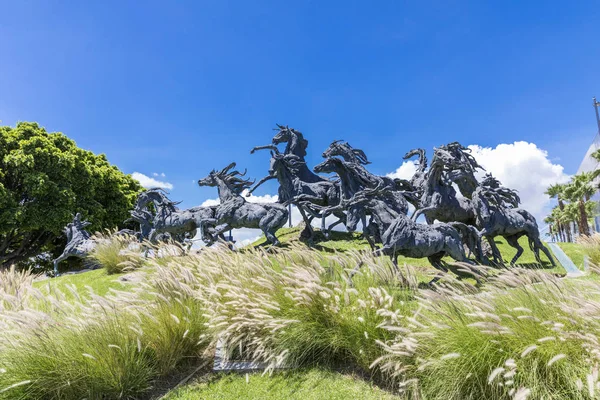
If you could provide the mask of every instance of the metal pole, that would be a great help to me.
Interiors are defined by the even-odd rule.
[[[292,228],[292,206],[290,203],[288,206],[288,222],[289,228]]]
[[[597,122],[598,130],[599,135],[600,133],[600,115],[598,109],[600,106],[600,102],[597,101],[595,96],[594,98],[593,96],[593,105],[594,105]]]

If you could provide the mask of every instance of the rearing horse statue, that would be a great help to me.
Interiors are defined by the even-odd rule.
[[[464,197],[458,197],[456,192],[446,175],[446,171],[460,170],[463,166],[462,160],[457,158],[452,154],[442,148],[439,148],[434,150],[434,156],[427,174],[426,182],[421,199],[420,204],[421,208],[415,211],[412,218],[414,221],[423,213],[428,224],[432,224],[436,219],[441,222],[460,222],[470,225],[475,226],[475,212],[469,199]]]
[[[258,150],[267,149],[275,151],[280,143],[287,143],[283,155],[296,155],[301,161],[305,162],[306,151],[308,144],[308,140],[306,140],[301,132],[287,126],[277,124],[276,132],[278,133],[272,138],[272,145],[256,146],[251,150],[251,154]],[[304,182],[309,182],[311,183],[324,181],[322,180],[324,179],[315,174],[305,165],[298,168],[298,177]]]
[[[277,179],[279,183],[278,196],[278,202],[286,204],[294,204],[301,214],[306,226],[306,232],[302,233],[302,237],[312,238],[313,232],[310,224],[313,216],[321,216],[321,229],[326,237],[334,226],[346,220],[344,213],[338,209],[334,214],[338,220],[325,229],[325,214],[320,215],[314,209],[313,205],[325,207],[337,205],[340,201],[340,186],[326,179],[315,182],[305,182],[300,179],[299,172],[306,164],[298,156],[281,154],[275,149],[271,154],[269,174],[258,182],[247,194],[250,194],[265,181],[272,179]]]
[[[319,214],[308,204],[311,203],[320,206],[329,206],[339,204],[339,188],[337,184],[321,177],[314,173],[307,167],[305,159],[308,142],[301,132],[287,126],[277,124],[277,133],[272,139],[273,144],[254,147],[251,151],[252,155],[256,150],[267,149],[271,150],[271,165],[268,175],[260,180],[247,194],[250,194],[266,181],[277,178],[280,184],[279,203],[294,204],[300,212],[305,223],[305,228],[300,236],[312,240],[314,233],[311,226],[311,222],[314,217],[320,217],[323,234],[327,237],[331,228],[346,219],[342,212],[337,214],[339,219],[326,230],[325,225],[326,214]],[[287,143],[284,152],[280,153],[277,146],[282,143]],[[285,168],[278,173],[280,168]]]

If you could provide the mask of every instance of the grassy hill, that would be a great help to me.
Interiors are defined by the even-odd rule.
[[[312,249],[298,240],[299,227],[279,231],[283,251],[268,252],[263,239],[239,251],[204,250],[198,255],[141,261],[135,274],[145,274],[144,280],[122,282],[123,274],[109,274],[103,269],[36,282],[31,286],[42,294],[27,289],[27,278],[4,287],[0,278],[0,327],[8,339],[13,331],[15,294],[3,299],[3,292],[19,286],[16,297],[30,323],[18,341],[0,341],[0,398],[93,397],[100,393],[110,397],[157,398],[200,365],[211,365],[213,353],[206,338],[224,334],[235,327],[235,337],[262,337],[270,351],[286,350],[303,369],[275,373],[272,377],[255,374],[215,374],[205,367],[186,385],[168,394],[166,399],[243,398],[286,398],[295,399],[346,398],[397,399],[397,381],[378,368],[371,370],[370,365],[388,351],[378,343],[394,344],[395,329],[411,330],[428,342],[410,363],[430,357],[446,359],[449,370],[434,369],[427,373],[414,369],[424,394],[445,393],[447,398],[502,398],[503,388],[487,384],[489,373],[511,353],[521,353],[530,343],[553,334],[551,328],[523,318],[522,309],[547,318],[569,318],[594,333],[596,327],[580,304],[598,300],[593,293],[600,293],[599,280],[588,277],[578,280],[557,280],[553,275],[563,269],[537,265],[527,245],[516,269],[497,270],[498,277],[476,289],[470,280],[457,281],[450,275],[441,282],[451,291],[439,294],[440,310],[429,309],[427,318],[408,325],[401,323],[427,304],[428,289],[415,283],[428,281],[436,272],[424,259],[400,259],[415,281],[405,288],[389,273],[388,258],[371,258],[368,244],[355,233],[333,232],[331,241],[318,236]],[[535,363],[546,363],[562,351],[574,359],[556,371],[586,381],[579,346],[556,342],[535,356]],[[504,326],[516,335],[476,334],[470,324],[483,324],[487,314],[480,309],[481,299],[470,305],[470,295],[480,291],[488,292],[486,310],[496,309]],[[530,386],[539,395],[551,393],[561,378],[525,363],[520,385]],[[340,274],[343,269],[355,266],[358,261],[365,264],[349,292],[334,292],[347,285]],[[275,330],[284,336],[274,341],[267,321],[280,321],[288,328]],[[507,261],[515,251],[500,239],[497,244]],[[387,358],[382,367],[386,368],[409,361]],[[459,379],[460,371],[471,370],[475,381]],[[572,306],[562,293],[582,294]],[[567,254],[582,254],[577,244],[564,248]],[[396,322],[383,317],[393,311],[402,315]],[[561,383],[565,388],[566,398],[572,398],[572,384]],[[1,345],[15,342],[14,348]],[[373,382],[383,382],[382,390]],[[2,315],[8,304],[10,313]],[[443,325],[454,327],[446,332]],[[580,329],[577,324],[567,329]]]
[[[356,232],[352,233],[336,231],[331,232],[331,239],[326,239],[319,230],[316,230],[315,238],[315,242],[312,247],[317,250],[328,253],[337,252],[345,252],[355,250],[371,251],[368,242],[363,238],[361,233]],[[564,268],[557,262],[557,267],[552,267],[550,263],[542,253],[542,258],[543,264],[540,265],[536,260],[533,252],[529,249],[529,245],[526,237],[522,237],[519,241],[520,245],[524,248],[524,252],[516,264],[518,266],[526,268],[540,268],[552,273],[565,273]],[[301,227],[279,229],[277,236],[283,244],[291,244],[300,245],[308,247],[306,243],[299,240]],[[513,247],[509,246],[505,239],[497,237],[495,242],[502,255],[505,262],[509,262],[517,252]],[[565,246],[561,245],[562,250],[572,258],[574,262],[579,261],[583,262],[583,254],[580,246],[574,243],[566,243]],[[398,264],[406,264],[417,267],[430,267],[429,261],[425,258],[417,259],[400,256],[398,259]],[[263,236],[250,246],[262,246],[266,245],[266,240]],[[452,259],[446,258],[446,262],[452,262]]]

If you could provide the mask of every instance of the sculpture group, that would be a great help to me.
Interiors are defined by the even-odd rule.
[[[300,131],[277,124],[277,132],[269,145],[254,147],[250,153],[268,149],[271,157],[267,175],[256,184],[237,169],[234,162],[220,170],[213,170],[198,182],[199,186],[217,187],[220,203],[216,206],[179,210],[162,189],[150,189],[140,194],[130,219],[139,224],[138,239],[153,242],[168,239],[184,242],[198,233],[207,246],[223,238],[225,232],[235,228],[259,228],[272,245],[279,245],[276,233],[288,220],[288,205],[294,205],[299,210],[305,225],[300,237],[311,243],[314,237],[312,221],[316,218],[321,220],[321,230],[327,238],[332,228],[341,223],[351,233],[362,223],[364,236],[375,253],[389,255],[395,264],[399,255],[416,258],[427,257],[435,268],[447,270],[442,258],[447,255],[457,261],[469,262],[465,248],[481,263],[489,263],[482,250],[482,238],[490,244],[494,263],[503,263],[502,257],[494,241],[494,237],[501,236],[518,251],[510,264],[515,263],[524,251],[517,240],[525,235],[539,263],[541,250],[554,266],[554,261],[541,239],[535,218],[528,211],[518,208],[520,200],[516,191],[503,187],[499,181],[488,173],[479,181],[476,176],[483,169],[466,148],[456,142],[435,148],[429,165],[424,149],[415,149],[406,153],[404,160],[417,156],[417,170],[410,180],[394,179],[373,174],[365,167],[370,163],[365,152],[343,141],[334,141],[322,154],[324,160],[311,170],[306,162],[308,142]],[[67,256],[81,254],[80,249],[89,239],[79,215],[68,227],[69,244],[55,264]],[[265,204],[251,203],[244,199],[267,180],[278,180],[278,202]],[[324,178],[320,173],[337,174],[337,179]],[[325,221],[332,214],[336,220],[327,227]],[[416,222],[422,214],[425,224]],[[283,152],[278,146],[285,143]]]

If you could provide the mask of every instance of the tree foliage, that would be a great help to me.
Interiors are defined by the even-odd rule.
[[[78,148],[75,142],[61,133],[49,133],[36,123],[22,122],[13,128],[6,126],[0,127],[0,266],[22,262],[45,251],[53,251],[63,240],[56,240],[62,237],[62,228],[72,220],[74,212],[79,212],[92,223],[90,230],[99,230],[120,226],[128,217],[137,195],[141,188],[138,182],[108,162],[105,155],[100,155]]]

